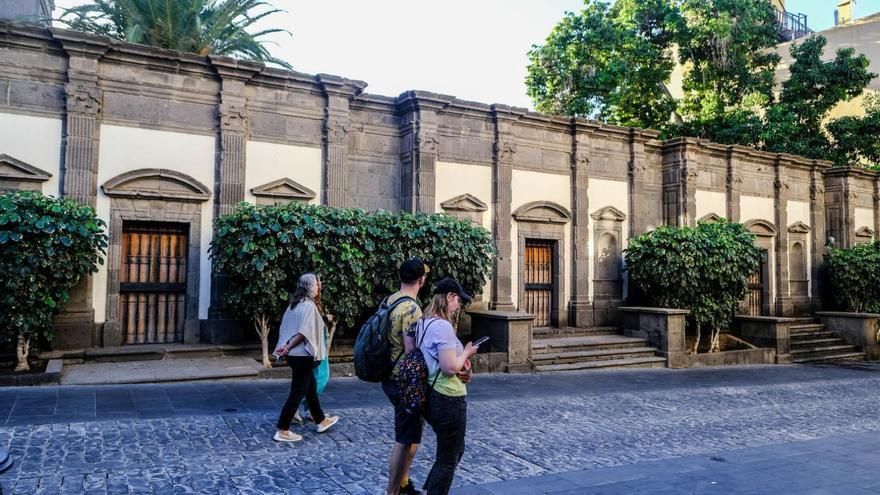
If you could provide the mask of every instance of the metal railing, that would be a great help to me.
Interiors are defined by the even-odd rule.
[[[781,29],[781,39],[784,41],[789,41],[803,37],[813,33],[813,31],[808,27],[806,14],[794,13],[783,10],[774,9],[776,13],[776,17]]]

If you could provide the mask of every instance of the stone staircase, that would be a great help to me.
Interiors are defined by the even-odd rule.
[[[593,328],[538,328],[533,330],[532,358],[536,371],[560,371],[598,369],[641,368],[666,367],[666,358],[656,356],[656,348],[647,346],[644,339],[621,336],[617,327],[595,327]]]
[[[794,363],[830,363],[850,361],[864,361],[865,353],[860,351],[813,318],[798,318],[790,325],[791,353]]]

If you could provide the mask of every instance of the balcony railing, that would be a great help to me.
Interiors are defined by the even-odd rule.
[[[789,11],[775,9],[778,23],[781,29],[781,41],[789,41],[803,37],[813,33],[807,24],[807,14],[787,12]]]

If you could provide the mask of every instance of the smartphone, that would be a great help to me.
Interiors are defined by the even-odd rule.
[[[489,340],[489,336],[485,336],[472,343],[475,346],[479,346]]]

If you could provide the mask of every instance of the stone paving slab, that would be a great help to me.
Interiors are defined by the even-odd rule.
[[[455,479],[454,487],[543,478],[551,488],[583,494],[582,484],[600,479],[614,488],[602,493],[646,493],[645,479],[661,476],[672,464],[680,475],[665,493],[725,493],[702,485],[713,455],[726,460],[725,482],[735,483],[739,475],[760,480],[767,493],[795,493],[815,486],[782,486],[772,470],[791,470],[826,479],[840,472],[843,465],[859,466],[873,475],[880,466],[880,454],[874,448],[880,427],[880,402],[875,393],[880,385],[880,366],[863,364],[856,366],[774,366],[685,370],[628,370],[600,373],[579,372],[526,375],[477,375],[469,388],[467,449]],[[233,381],[172,384],[0,389],[0,417],[6,417],[0,430],[0,445],[8,446],[16,462],[0,479],[4,493],[40,494],[57,493],[380,493],[385,482],[387,456],[392,444],[392,414],[378,386],[344,378],[332,379],[322,399],[326,410],[344,417],[327,435],[316,435],[313,424],[300,429],[306,440],[295,444],[277,444],[269,440],[289,383],[276,380]],[[435,438],[428,428],[411,474],[418,483],[424,481],[434,456]],[[848,477],[832,489],[871,487],[850,487],[863,479]],[[791,447],[794,443],[817,440],[814,449]],[[851,437],[866,434],[867,445],[853,444]],[[641,467],[635,471],[607,469],[617,466]]]
[[[157,360],[118,362],[90,362],[82,364],[64,365],[61,381],[62,385],[127,384],[132,383],[148,383],[216,379],[243,378],[257,378],[260,366],[253,358],[242,356],[219,356],[199,358],[176,358]]]

